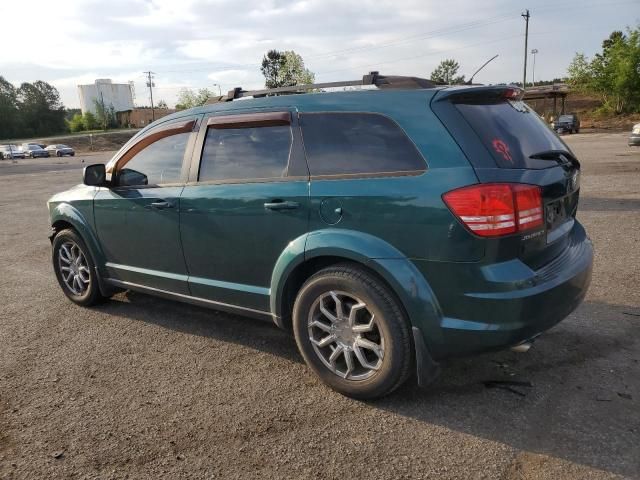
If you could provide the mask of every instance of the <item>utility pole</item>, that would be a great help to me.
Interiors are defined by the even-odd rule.
[[[535,86],[535,72],[536,56],[537,52],[538,54],[538,49],[535,49],[535,48],[531,50],[531,53],[533,57],[532,74],[532,86]]]
[[[143,73],[147,74],[147,87],[149,88],[150,94],[150,98],[152,114],[152,121],[155,121],[155,115],[153,101],[153,87],[155,87],[155,83],[153,82],[153,78],[154,72],[150,71],[148,71]]]
[[[523,90],[526,89],[526,81],[527,67],[528,45],[528,30],[530,15],[528,8],[525,13],[520,15],[525,19],[526,24],[525,31],[524,59],[523,82],[522,84]]]

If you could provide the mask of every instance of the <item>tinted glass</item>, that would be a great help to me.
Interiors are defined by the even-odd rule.
[[[142,150],[123,166],[119,173],[119,185],[150,185],[180,182],[183,159],[190,132],[165,137],[151,144]]]
[[[290,126],[265,126],[261,127],[223,129],[209,128],[207,134],[203,151],[199,176],[199,181],[260,179],[284,177],[287,173],[287,168],[292,139]]]
[[[570,153],[569,149],[551,130],[534,111],[521,101],[506,101],[497,103],[483,104],[456,104],[458,109],[466,119],[488,149],[499,167],[506,168],[545,168],[555,166],[552,162],[530,158],[530,156],[551,150],[560,150]]]
[[[399,126],[390,119],[382,115],[353,113],[314,113],[302,115],[302,130],[307,158],[311,175],[361,174],[425,170],[426,164],[414,145]]]

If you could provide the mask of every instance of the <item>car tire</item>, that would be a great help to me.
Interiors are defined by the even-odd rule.
[[[52,261],[57,280],[66,296],[73,302],[82,306],[91,306],[103,302],[106,298],[100,292],[95,264],[85,243],[75,230],[66,229],[59,232],[54,238],[52,245]]]
[[[382,397],[392,392],[406,381],[412,369],[414,356],[409,324],[402,308],[395,296],[377,277],[356,265],[340,264],[321,270],[308,279],[297,294],[293,310],[293,328],[297,345],[308,366],[329,386],[343,395],[362,400]]]
[[[74,157],[75,156],[75,152],[71,152],[73,153],[70,153],[70,156]]]
[[[60,152],[56,152],[57,157],[62,157],[62,153]]]

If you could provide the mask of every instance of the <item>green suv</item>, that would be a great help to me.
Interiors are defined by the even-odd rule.
[[[420,385],[426,385],[438,375],[440,359],[511,347],[525,350],[533,339],[569,315],[583,299],[590,281],[593,257],[592,245],[576,217],[580,166],[570,149],[522,102],[520,89],[507,86],[440,87],[415,77],[385,77],[373,72],[357,82],[332,83],[249,92],[236,88],[221,102],[163,117],[138,133],[107,164],[85,167],[84,184],[52,197],[48,203],[52,229],[53,266],[62,290],[75,304],[91,306],[126,288],[211,308],[268,319],[280,327],[292,330],[302,356],[314,372],[333,389],[358,399],[385,396],[414,375]],[[327,93],[322,89],[359,83],[371,88]]]

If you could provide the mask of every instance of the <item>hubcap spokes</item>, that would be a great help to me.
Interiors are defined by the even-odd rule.
[[[335,374],[350,380],[361,380],[369,377],[381,368],[384,357],[384,339],[374,316],[363,301],[352,295],[339,291],[331,291],[320,296],[314,303],[309,314],[308,325],[309,338],[316,353],[325,365]]]
[[[68,289],[75,295],[82,295],[86,292],[90,285],[90,273],[88,264],[84,254],[78,245],[73,242],[69,241],[64,243],[60,247],[58,257],[59,267],[63,281]]]

